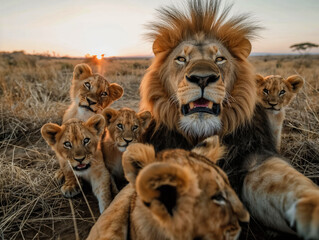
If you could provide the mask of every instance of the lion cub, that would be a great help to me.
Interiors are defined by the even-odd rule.
[[[305,81],[299,76],[295,75],[291,76],[286,79],[278,75],[272,75],[265,77],[258,74],[256,75],[257,89],[257,94],[260,102],[265,109],[270,122],[271,128],[275,137],[276,144],[278,152],[280,150],[282,125],[285,117],[285,109],[295,97],[303,85]]]
[[[151,119],[151,115],[149,111],[138,113],[128,108],[124,108],[117,110],[111,108],[107,108],[103,110],[102,115],[105,117],[107,130],[104,138],[102,141],[101,145],[105,164],[109,170],[118,188],[120,189],[128,183],[124,177],[124,174],[122,166],[122,154],[131,143],[135,143],[140,141],[141,136],[149,125]]]
[[[78,119],[70,119],[60,126],[56,124],[50,123],[45,124],[41,129],[42,136],[55,152],[61,169],[65,178],[65,183],[61,188],[62,194],[66,197],[72,197],[76,195],[80,192],[74,175],[72,169],[76,175],[90,182],[94,194],[97,198],[99,203],[99,209],[101,213],[111,203],[110,175],[104,164],[103,159],[102,152],[99,145],[100,138],[104,130],[105,122],[103,116],[96,114],[85,122]]]
[[[91,68],[86,64],[79,64],[75,66],[73,74],[73,78],[71,87],[70,91],[70,95],[72,103],[66,111],[63,117],[63,122],[64,122],[71,118],[77,118],[83,121],[85,121],[96,113],[100,113],[105,108],[109,106],[115,101],[122,97],[123,93],[123,88],[119,85],[115,83],[110,83],[102,76],[98,74],[93,74]]]

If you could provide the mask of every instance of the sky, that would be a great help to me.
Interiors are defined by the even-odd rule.
[[[144,25],[156,19],[156,9],[162,6],[173,5],[181,6],[184,0],[69,0],[0,0],[0,51],[6,51],[23,50],[28,53],[54,53],[63,56],[76,56],[81,57],[87,54],[95,55],[104,54],[108,56],[147,56],[152,55],[152,43],[146,40],[144,34],[148,31]],[[234,3],[231,14],[251,13],[253,17],[264,29],[259,32],[260,37],[251,42],[253,46],[252,53],[293,53],[289,47],[293,44],[303,42],[311,42],[319,44],[319,0],[223,0],[223,2]],[[319,54],[319,47],[310,52]]]

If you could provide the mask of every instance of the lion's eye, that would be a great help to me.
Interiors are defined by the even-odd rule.
[[[181,56],[178,56],[177,58],[176,56],[176,60],[181,63],[185,63],[186,62],[186,58]]]
[[[139,126],[135,125],[133,126],[132,127],[132,131],[134,131],[138,129],[138,127]]]
[[[89,91],[91,88],[91,84],[89,82],[85,82],[84,85]]]
[[[264,87],[263,92],[268,95],[269,94],[269,90],[265,88]]]
[[[222,196],[222,192],[221,194],[220,192],[216,194],[211,197],[211,199],[215,202],[219,204],[225,204],[225,200],[226,201],[223,195]]]
[[[72,144],[68,141],[67,141],[63,143],[64,147],[68,149],[71,149],[72,148]]]
[[[85,138],[83,141],[83,145],[85,146],[90,142],[90,138]]]
[[[103,97],[107,96],[108,95],[107,92],[102,92],[101,95]]]
[[[222,56],[218,57],[215,59],[215,62],[220,64],[225,62],[226,60],[226,58]]]
[[[281,90],[279,94],[279,96],[284,95],[286,91],[285,90]]]
[[[119,123],[118,125],[117,123],[117,127],[122,130],[123,130],[123,125]]]

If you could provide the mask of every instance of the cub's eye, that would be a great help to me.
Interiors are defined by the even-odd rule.
[[[89,82],[85,82],[84,85],[89,91],[91,88],[91,84]]]
[[[263,92],[268,95],[269,94],[269,90],[265,88],[264,87]]]
[[[117,127],[122,130],[123,130],[123,125],[119,123],[118,125],[117,123]]]
[[[218,193],[214,195],[210,198],[215,202],[221,204],[225,204],[225,200],[226,201],[223,195],[221,194],[223,193]]]
[[[68,149],[71,149],[72,148],[72,144],[68,141],[67,141],[63,143],[64,147]]]
[[[284,95],[286,91],[285,90],[281,90],[279,94],[279,96]]]
[[[224,63],[226,60],[226,58],[222,56],[218,57],[215,59],[216,64],[217,63]]]
[[[135,125],[133,126],[132,127],[132,131],[134,131],[138,129],[138,127],[139,126]]]
[[[181,63],[185,63],[186,62],[186,58],[181,56],[180,56],[176,57],[175,61],[176,60]]]
[[[108,95],[107,92],[102,92],[101,95],[103,97],[107,96]]]
[[[85,146],[86,145],[90,142],[90,138],[85,138],[83,141],[83,145]]]

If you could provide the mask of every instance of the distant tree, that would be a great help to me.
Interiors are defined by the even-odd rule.
[[[300,43],[292,45],[289,47],[293,50],[291,51],[297,51],[301,54],[303,53],[307,53],[312,49],[310,48],[315,48],[319,47],[319,45],[313,43],[307,42],[303,42],[305,43]]]

